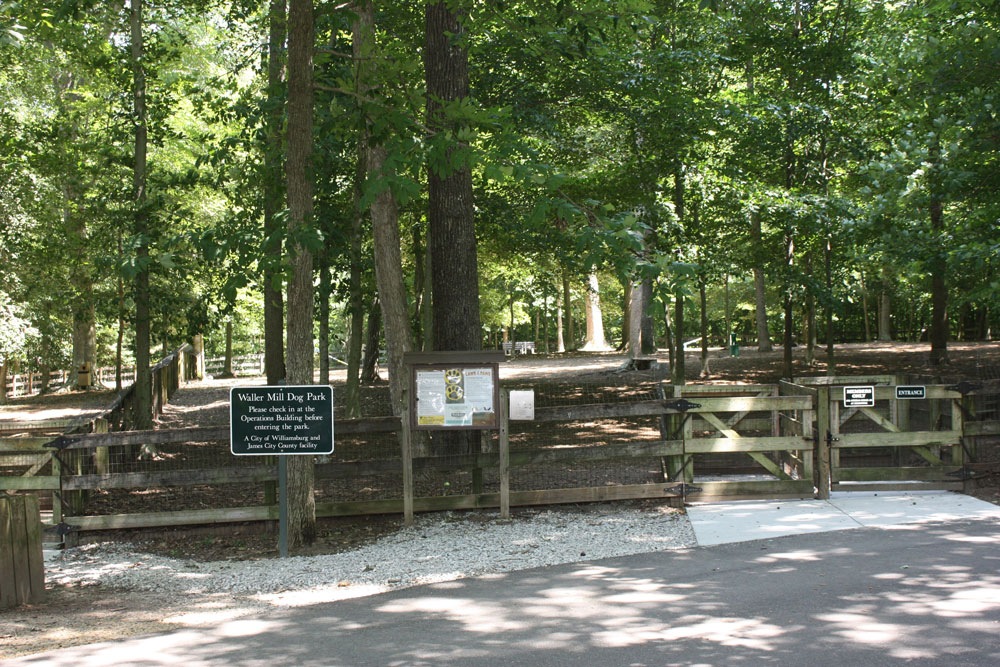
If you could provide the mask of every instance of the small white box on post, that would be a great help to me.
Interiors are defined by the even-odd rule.
[[[534,420],[534,390],[512,390],[509,392],[510,400],[510,410],[509,419],[516,421],[530,421]]]

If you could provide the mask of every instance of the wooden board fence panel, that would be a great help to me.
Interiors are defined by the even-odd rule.
[[[39,602],[44,594],[44,575],[41,538],[42,534],[37,496],[29,495],[0,497],[0,608],[7,608],[22,604]]]

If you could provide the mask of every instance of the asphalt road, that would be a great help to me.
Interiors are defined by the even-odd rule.
[[[992,519],[829,532],[620,558],[431,585],[378,596],[276,612],[268,616],[118,642],[62,650],[11,661],[12,665],[80,666],[93,665],[546,665],[837,665],[1000,665],[1000,521]]]

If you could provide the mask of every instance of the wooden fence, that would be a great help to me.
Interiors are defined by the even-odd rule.
[[[247,355],[234,355],[231,361],[232,371],[235,376],[256,376],[263,375],[265,371],[263,354],[251,354]],[[205,360],[205,372],[216,377],[224,371],[225,365],[225,358],[220,357],[216,358],[209,358]]]
[[[61,523],[66,514],[80,513],[85,502],[87,490],[64,488],[64,482],[83,469],[84,459],[80,454],[72,451],[61,456],[51,445],[53,437],[38,434],[60,428],[64,438],[89,433],[101,434],[111,431],[130,431],[134,424],[135,388],[132,384],[119,393],[112,402],[96,415],[80,420],[54,420],[3,425],[0,435],[0,463],[5,459],[27,464],[27,468],[17,476],[0,476],[0,491],[41,491],[50,493],[53,523]],[[153,414],[159,416],[169,398],[181,385],[194,377],[197,363],[190,345],[184,345],[151,368]],[[107,461],[108,449],[96,449],[92,454],[94,465],[100,468]],[[4,437],[4,433],[18,432],[18,437]]]
[[[832,490],[959,489],[976,463],[974,438],[1000,434],[999,421],[972,421],[967,415],[976,393],[945,385],[925,385],[926,399],[896,399],[895,388],[906,378],[881,376],[858,378],[822,378],[769,385],[714,385],[660,386],[658,399],[535,408],[535,421],[505,423],[505,434],[476,453],[412,456],[396,446],[394,454],[355,460],[319,459],[316,480],[352,480],[391,476],[392,497],[368,500],[319,498],[317,517],[649,498],[683,499],[809,497],[827,498]],[[234,522],[277,519],[277,506],[270,500],[250,506],[148,511],[82,517],[86,494],[95,491],[217,487],[221,485],[273,485],[276,475],[275,459],[251,457],[238,465],[224,461],[189,470],[152,465],[143,471],[114,472],[103,462],[141,446],[187,443],[217,443],[216,450],[228,452],[229,427],[194,428],[139,432],[113,432],[129,426],[127,399],[124,395],[88,427],[55,439],[19,438],[20,447],[38,457],[27,474],[0,479],[0,489],[51,489],[70,504],[53,517],[81,531]],[[521,471],[606,466],[621,461],[648,472],[652,461],[659,471],[637,481],[613,478],[586,486],[511,488]],[[546,442],[548,425],[569,425],[585,431],[600,423],[624,423],[630,420],[656,425],[620,440]],[[360,438],[403,434],[399,418],[337,420],[336,436]],[[473,492],[448,495],[419,495],[412,480],[458,471],[471,474]],[[173,392],[186,365],[180,350],[159,365],[158,406]],[[874,385],[874,407],[844,408],[842,385]],[[704,472],[733,469],[741,474],[706,477]],[[506,439],[511,429],[518,432],[519,446],[511,448]],[[39,474],[47,461],[53,462],[50,475]],[[0,439],[1,453],[11,442]],[[484,473],[494,487],[484,488]]]
[[[7,381],[7,396],[14,397],[33,395],[39,392],[43,385],[43,375],[39,373],[25,373],[8,376]],[[99,367],[92,372],[92,382],[98,385],[111,386],[115,384],[116,371],[115,367]],[[75,379],[75,371],[58,370],[49,372],[49,386],[56,385],[64,385]],[[135,368],[122,368],[122,381],[123,385],[133,382],[135,377]]]

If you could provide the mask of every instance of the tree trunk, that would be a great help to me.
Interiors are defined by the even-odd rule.
[[[564,321],[566,329],[566,337],[565,341],[567,350],[571,350],[575,349],[575,340],[573,323],[571,309],[571,291],[567,272],[564,269],[562,275],[563,299]]]
[[[831,377],[836,376],[836,365],[834,335],[833,312],[832,285],[832,236],[828,234],[825,246],[824,256],[825,272],[825,280],[828,293],[828,304],[825,309],[826,315],[826,337],[827,359],[827,375]]]
[[[864,333],[864,339],[866,343],[871,341],[870,312],[869,313],[868,291],[863,272],[860,277],[860,282],[862,301],[863,327]]]
[[[931,324],[929,337],[931,345],[930,362],[935,366],[949,363],[947,347],[949,335],[947,310],[946,255],[937,244],[930,264],[932,305]],[[931,174],[929,210],[932,235],[937,240],[944,231],[943,204],[937,183],[938,178],[936,172],[940,167],[940,149],[938,136],[935,134],[932,140],[929,153],[930,170]]]
[[[653,320],[649,313],[653,288],[652,279],[648,278],[642,281],[642,299],[641,324],[642,329],[641,338],[641,350],[643,355],[655,355],[657,347],[654,334],[655,330]]]
[[[548,296],[547,293],[544,297],[544,303],[543,307],[544,311],[543,320],[543,337],[544,335],[543,349],[545,354],[549,354],[550,350],[550,346],[549,342],[550,336],[549,330],[550,322],[550,316],[548,300]]]
[[[367,169],[367,148],[366,133],[359,128],[356,149],[356,161],[353,188],[353,211],[349,251],[350,255],[350,267],[348,309],[350,316],[350,334],[346,382],[343,400],[346,418],[357,418],[361,417],[360,396],[360,380],[365,311],[364,306],[363,281],[363,253],[362,238],[365,212],[360,208]],[[360,88],[362,84],[363,64],[355,57],[355,85]],[[352,51],[359,46],[352,44]]]
[[[320,260],[319,273],[319,316],[318,339],[319,361],[319,384],[330,385],[330,327],[329,323],[330,315],[330,301],[331,281],[330,270],[327,259],[327,253],[333,249],[328,247],[324,251],[323,255]]]
[[[630,334],[631,306],[633,285],[631,281],[627,280],[622,283],[623,289],[623,302],[622,309],[623,313],[622,322],[622,339],[618,350],[623,351],[627,349],[630,341]]]
[[[684,338],[684,296],[678,294],[675,298],[674,334],[675,344],[675,361],[672,367],[672,372],[673,384],[680,385],[684,385],[686,381]]]
[[[9,363],[5,357],[1,363],[0,361],[0,405],[8,405],[8,392],[7,387]]]
[[[557,295],[557,302],[555,306],[557,318],[557,353],[564,353],[566,349],[564,337],[563,309],[559,305]]]
[[[725,275],[724,290],[725,327],[725,334],[724,347],[729,347],[730,343],[730,337],[733,332],[731,319],[729,286],[728,273]]]
[[[701,368],[700,377],[707,378],[710,374],[709,365],[708,342],[708,323],[706,278],[702,274],[699,278],[699,285],[701,328]]]
[[[371,212],[375,251],[375,268],[384,325],[390,392],[394,416],[401,414],[406,387],[406,374],[403,363],[403,355],[412,349],[409,314],[402,268],[398,211],[395,197],[387,185],[372,201]],[[385,178],[382,170],[386,155],[385,149],[380,147],[369,147],[369,179]]]
[[[413,345],[415,350],[423,350],[425,334],[423,327],[424,287],[426,279],[424,254],[426,254],[422,229],[419,225],[412,225],[413,269],[413,290],[414,302],[412,319],[414,331]]]
[[[390,187],[394,174],[385,165],[387,157],[386,149],[381,145],[373,144],[371,131],[375,118],[365,117],[364,141],[366,145],[366,190],[376,192],[370,207],[375,251],[375,271],[384,324],[391,400],[394,415],[401,415],[406,387],[406,375],[403,363],[403,355],[412,349],[410,318],[402,267],[398,209],[396,199]],[[377,45],[375,41],[373,6],[370,0],[365,0],[357,4],[353,35],[353,53],[358,62],[360,91],[367,92],[377,58]]]
[[[783,363],[783,377],[792,378],[792,366],[794,337],[793,304],[790,284],[785,286],[784,307]],[[786,255],[786,266],[791,267],[794,261],[794,237],[790,229],[785,233]]]
[[[313,140],[313,67],[314,25],[312,0],[290,0],[288,16],[288,79],[286,173],[288,206],[288,238],[295,238],[300,227],[312,224],[313,206],[312,179],[309,166]],[[287,289],[287,380],[290,385],[313,385],[313,257],[306,247],[296,244],[290,250],[292,273]],[[313,542],[316,536],[313,456],[290,456],[287,464],[288,480],[288,546],[292,548]]]
[[[753,268],[755,295],[755,311],[758,348],[759,352],[770,352],[772,348],[768,326],[766,300],[766,288],[763,268],[756,260]],[[763,241],[760,216],[759,212],[754,211],[751,215],[751,245],[758,252],[762,251]]]
[[[366,340],[360,381],[364,386],[375,384],[378,380],[377,364],[379,356],[379,344],[381,328],[381,316],[382,310],[377,295],[373,300],[368,313],[366,331]]]
[[[806,255],[806,272],[810,279],[810,284],[807,289],[806,302],[805,324],[806,352],[806,362],[807,366],[811,367],[815,365],[815,350],[817,337],[816,332],[816,304],[815,295],[812,288],[812,255],[810,253]]]
[[[458,155],[468,150],[467,145],[456,141],[442,154],[434,157],[428,167],[429,231],[433,273],[434,347],[438,350],[480,350],[482,346],[478,270],[471,171],[467,162]],[[453,3],[439,2],[425,6],[426,44],[424,55],[427,90],[426,114],[428,127],[432,132],[443,131],[458,133],[463,126],[446,117],[445,105],[469,98],[468,52],[463,45],[465,10],[452,10]]]
[[[230,378],[234,377],[233,366],[233,328],[232,319],[226,321],[225,336],[225,349],[224,362],[222,378]]]
[[[631,304],[629,310],[629,339],[628,352],[631,360],[642,355],[642,335],[643,291],[641,283],[633,283],[631,289]]]
[[[204,379],[205,369],[204,339],[202,334],[196,334],[192,336],[193,354],[195,358],[195,375],[196,379],[200,380]]]
[[[605,338],[602,313],[599,296],[599,284],[596,272],[588,275],[588,286],[585,297],[586,317],[586,339],[582,349],[589,351],[606,351],[610,349]]]
[[[150,298],[148,261],[149,255],[146,201],[147,197],[146,184],[147,124],[145,74],[143,68],[144,55],[143,34],[143,0],[131,0],[130,23],[131,45],[130,53],[133,78],[133,117],[135,133],[134,169],[133,174],[134,234],[140,241],[136,251],[139,269],[135,278],[135,351],[136,369],[133,425],[136,430],[150,430],[153,424],[152,403],[152,386],[150,364],[150,326],[149,303]]]
[[[123,384],[122,375],[123,346],[124,342],[125,324],[125,303],[124,280],[119,273],[117,280],[118,316],[118,325],[116,345],[115,364],[115,392],[121,392]],[[121,237],[119,234],[118,245],[119,257],[122,253],[122,246]],[[47,372],[43,381],[47,389],[48,375]]]
[[[878,310],[878,341],[893,341],[891,329],[891,299],[888,287],[884,282],[885,278],[883,276],[883,284],[879,295]]]
[[[282,105],[276,102],[284,97],[283,76],[285,61],[284,45],[286,34],[286,0],[269,0],[268,77],[267,95],[269,107],[265,114],[264,178],[263,190],[264,238],[263,286],[264,310],[265,368],[267,385],[275,385],[285,378],[284,321],[284,303],[282,289],[283,272],[281,266],[282,244],[282,223],[277,213],[283,209],[282,146],[282,126],[284,119]]]

